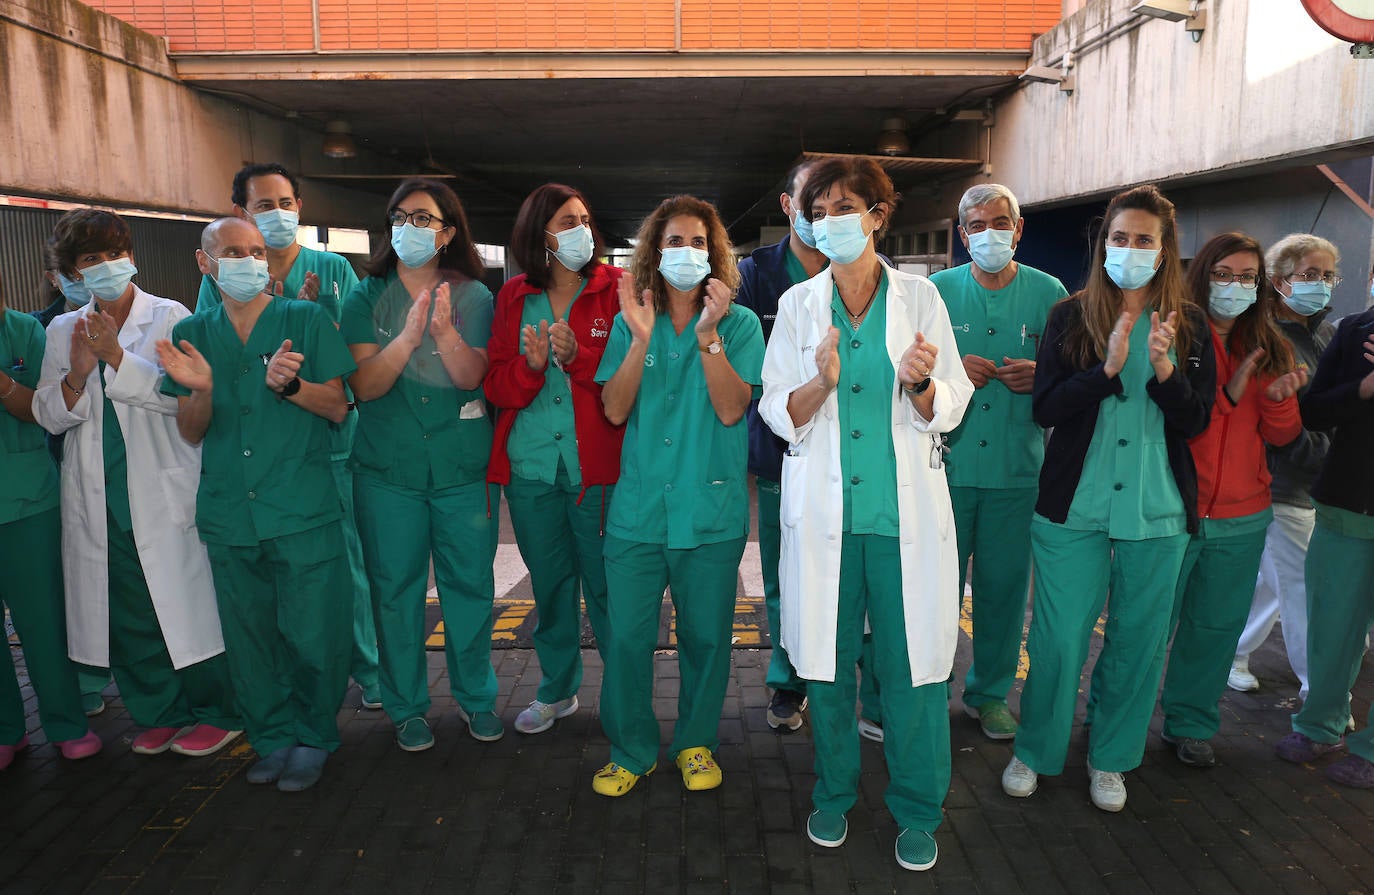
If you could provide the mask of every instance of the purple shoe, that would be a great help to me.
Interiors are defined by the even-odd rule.
[[[1299,732],[1293,731],[1286,735],[1277,745],[1276,752],[1281,759],[1295,763],[1308,763],[1318,758],[1345,749],[1343,737],[1334,744],[1319,743]]]
[[[1325,775],[1331,780],[1342,785],[1356,788],[1367,789],[1374,788],[1374,763],[1353,754],[1325,768]]]

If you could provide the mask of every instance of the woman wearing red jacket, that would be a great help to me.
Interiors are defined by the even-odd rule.
[[[487,480],[504,485],[516,538],[530,572],[538,618],[533,638],[543,675],[535,700],[516,718],[515,729],[528,734],[543,732],[578,709],[577,693],[582,677],[579,595],[583,598],[599,646],[607,635],[605,574],[602,555],[606,509],[619,471],[623,427],[610,425],[602,411],[601,386],[593,380],[618,309],[618,283],[622,270],[596,260],[603,248],[584,197],[576,189],[560,184],[545,184],[529,195],[520,210],[511,239],[511,255],[524,272],[506,283],[497,297],[484,387],[488,397],[499,409]]]
[[[1219,727],[1218,701],[1228,678],[1235,645],[1245,625],[1272,512],[1265,443],[1281,448],[1299,436],[1303,429],[1295,393],[1308,379],[1304,369],[1294,370],[1292,351],[1274,321],[1261,246],[1249,236],[1236,232],[1219,235],[1202,247],[1189,268],[1188,283],[1191,297],[1207,314],[1216,362],[1218,389],[1208,429],[1189,442],[1198,475],[1198,530],[1189,540],[1173,610],[1174,638],[1162,697],[1164,741],[1173,744],[1181,762],[1205,768],[1216,762],[1209,740]]]

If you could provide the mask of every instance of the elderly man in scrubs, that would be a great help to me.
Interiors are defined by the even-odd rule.
[[[306,247],[297,242],[297,232],[303,205],[296,178],[279,163],[253,163],[239,170],[233,178],[231,197],[234,215],[253,224],[261,232],[266,246],[270,281],[267,291],[276,296],[316,302],[338,326],[341,321],[343,301],[359,280],[349,260],[338,254]],[[378,679],[378,648],[369,587],[355,517],[352,474],[348,464],[358,421],[352,395],[344,384],[351,408],[343,423],[331,426],[330,464],[343,507],[343,528],[353,586],[353,648],[350,673],[361,690],[361,705],[369,710],[382,707]],[[223,302],[213,277],[203,275],[195,311],[211,310]]]
[[[203,465],[197,505],[197,523],[210,556],[233,681],[239,696],[249,738],[261,758],[247,773],[249,783],[275,783],[283,791],[305,790],[318,782],[328,755],[340,745],[335,715],[347,682],[352,598],[337,488],[329,471],[329,424],[342,422],[348,410],[341,378],[354,370],[353,360],[329,316],[314,303],[274,299],[268,291],[266,248],[259,229],[237,218],[222,218],[207,226],[196,258],[201,271],[211,275],[229,302],[180,322],[157,349],[167,376],[162,390],[179,398],[178,427],[186,441],[203,444]]]
[[[948,476],[958,538],[961,603],[970,556],[974,558],[972,577],[973,660],[965,679],[963,700],[966,713],[979,720],[983,734],[994,741],[1014,738],[1018,724],[1006,705],[1017,667],[1027,603],[1030,568],[1030,524],[1038,491],[1037,480],[1044,452],[1043,434],[1032,418],[1031,391],[1036,367],[1034,356],[1051,307],[1068,294],[1060,280],[1012,259],[1025,229],[1015,195],[1001,184],[980,184],[969,189],[959,201],[959,237],[972,258],[970,263],[935,273],[930,278],[946,304],[964,369],[976,390],[962,425],[951,434]]]

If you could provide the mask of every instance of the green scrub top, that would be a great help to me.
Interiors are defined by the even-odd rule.
[[[843,491],[843,529],[846,533],[898,537],[899,531],[896,466],[891,424],[895,371],[885,345],[888,279],[884,270],[870,311],[855,331],[837,287],[832,288],[832,322],[840,331],[839,349],[841,374],[836,390],[839,412],[841,479]]]
[[[329,315],[313,302],[279,299],[267,302],[246,343],[241,342],[223,306],[192,315],[176,324],[171,341],[189,340],[207,358],[213,370],[212,419],[203,441],[201,474],[197,503],[197,524],[203,542],[227,546],[254,546],[266,540],[307,531],[340,518],[340,501],[330,465],[330,422],[279,397],[265,383],[265,364],[287,338],[304,357],[299,376],[317,384],[352,373],[356,366]],[[187,396],[189,391],[165,376],[161,390],[168,395]]]
[[[622,466],[606,525],[607,534],[630,542],[663,544],[672,549],[685,549],[747,536],[749,516],[746,477],[748,438],[745,417],[730,427],[722,424],[712,408],[704,374],[694,317],[678,335],[668,314],[659,314],[655,320],[638,395],[627,422],[622,449]],[[735,304],[716,327],[733,370],[758,393],[764,352],[761,324],[753,311]],[[595,379],[604,384],[615,374],[629,350],[632,339],[623,318],[617,315]]]
[[[492,441],[492,428],[481,389],[459,390],[452,383],[426,327],[421,346],[411,355],[404,370],[388,393],[359,405],[359,422],[350,463],[351,469],[415,491],[440,490],[485,480]],[[348,345],[375,344],[383,348],[402,332],[413,300],[394,270],[383,277],[367,277],[346,297],[340,331]],[[451,280],[449,297],[455,313],[455,324],[466,344],[485,349],[490,335],[494,303],[490,291],[478,281]]]
[[[581,474],[569,377],[553,363],[553,356],[550,348],[550,361],[545,371],[544,384],[529,405],[517,413],[507,445],[513,476],[554,485],[561,465],[571,487],[581,487]],[[523,307],[521,325],[538,327],[541,321],[551,323],[555,320],[546,291],[526,296]],[[586,284],[585,280],[577,293],[579,297]],[[569,306],[569,314],[577,296]],[[520,353],[524,355],[523,340]]]
[[[1105,398],[1100,404],[1094,433],[1085,459],[1083,471],[1065,523],[1067,528],[1084,531],[1104,531],[1114,540],[1144,540],[1178,535],[1187,531],[1186,512],[1168,461],[1163,413],[1146,392],[1146,383],[1155,374],[1149,360],[1149,320],[1143,317],[1131,331],[1128,357],[1120,375],[1123,393]]]
[[[1346,537],[1362,539],[1374,539],[1374,517],[1369,516],[1346,509],[1319,502],[1313,501],[1317,520],[1324,528]]]
[[[120,425],[113,403],[106,392],[103,397],[102,440],[106,501],[109,513],[123,532],[132,532],[132,525],[128,480],[127,453]],[[104,382],[105,362],[101,361],[97,364]]]
[[[976,281],[971,263],[932,274],[930,280],[937,288],[948,310],[959,356],[974,354],[1002,366],[1004,357],[1034,360],[1050,308],[1068,294],[1059,279],[1025,265],[1019,265],[1014,279],[1001,290],[988,290]],[[961,425],[949,436],[948,477],[949,486],[1005,489],[1036,487],[1044,453],[1043,431],[1033,421],[1031,394],[1017,394],[995,379],[974,392]]]
[[[800,260],[789,245],[785,258],[785,265],[786,271],[793,285],[799,284],[811,278]],[[829,264],[828,259],[822,269],[823,271]]]
[[[20,421],[4,409],[0,409],[0,524],[7,524],[59,507],[59,484],[56,469],[47,450],[44,430],[35,423]],[[32,389],[38,385],[46,344],[43,327],[35,317],[9,309],[0,310],[0,360],[6,373],[22,386]]]
[[[344,299],[358,283],[358,278],[350,262],[340,255],[302,246],[293,265],[283,282],[282,298],[295,299],[304,283],[306,274],[313,271],[319,277],[320,287],[316,303],[324,308],[336,325],[340,322]],[[350,453],[357,422],[356,412],[351,410],[341,425],[331,423],[331,459],[345,459]],[[206,274],[202,279],[196,307],[197,312],[209,310],[222,304],[222,297],[212,278]],[[352,403],[354,397],[345,383],[346,398]]]

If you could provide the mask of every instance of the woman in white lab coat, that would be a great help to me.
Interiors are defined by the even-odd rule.
[[[781,506],[781,639],[800,676],[807,680],[818,778],[806,830],[813,843],[831,847],[844,843],[847,811],[855,802],[859,769],[855,670],[866,623],[872,628],[875,675],[880,685],[890,783],[885,799],[900,829],[895,851],[900,866],[921,871],[934,865],[937,853],[934,838],[951,775],[946,686],[957,640],[958,579],[955,531],[939,436],[958,426],[973,390],[959,359],[947,313],[935,287],[923,277],[899,272],[881,262],[873,245],[894,211],[897,198],[887,175],[871,161],[834,160],[812,167],[800,203],[812,219],[818,248],[832,260],[829,269],[784,293],[766,354],[760,412],[773,431],[790,443],[783,460]]]
[[[162,375],[154,348],[188,312],[182,304],[146,293],[130,282],[135,273],[129,227],[114,213],[79,208],[60,219],[54,234],[54,248],[64,276],[83,282],[95,300],[56,319],[46,332],[47,347],[33,406],[36,421],[53,434],[66,433],[61,474],[61,507],[69,653],[76,662],[111,667],[124,702],[136,724],[148,728],[133,740],[133,751],[150,755],[171,749],[189,755],[211,755],[241,731],[231,690],[207,554],[194,522],[201,450],[182,440],[176,426],[176,399],[158,393]]]

